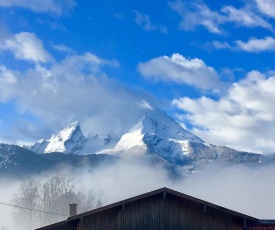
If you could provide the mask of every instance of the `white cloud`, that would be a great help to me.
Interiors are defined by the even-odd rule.
[[[178,1],[169,2],[169,4],[170,8],[177,12],[182,18],[182,20],[180,23],[179,28],[181,29],[188,30],[192,30],[197,26],[204,26],[209,32],[216,33],[218,34],[222,32],[218,25],[222,23],[223,19],[224,21],[222,14],[221,16],[218,12],[212,11],[208,8],[208,6],[203,3],[194,2],[190,2],[177,0]]]
[[[262,39],[257,39],[253,38],[246,42],[240,41],[241,40],[236,41],[237,47],[239,49],[243,50],[247,52],[256,52],[270,51],[274,51],[275,49],[275,39],[271,37],[266,37]]]
[[[167,33],[167,29],[166,27],[152,24],[152,23],[149,16],[141,13],[135,10],[134,11],[136,15],[135,22],[140,26],[146,31],[157,31],[157,30],[163,33]]]
[[[212,45],[213,47],[217,49],[230,49],[231,48],[230,44],[226,42],[214,41],[213,40]]]
[[[229,49],[235,51],[243,51],[253,53],[266,52],[271,51],[275,51],[275,39],[272,37],[267,36],[267,37],[260,39],[254,38],[250,38],[247,42],[239,40],[235,41],[234,40],[234,44],[230,44],[226,42],[214,41],[205,43],[204,47],[208,48],[223,49]]]
[[[75,50],[71,48],[61,44],[59,45],[53,45],[53,48],[56,50],[60,52],[72,54],[75,54],[76,52]]]
[[[275,4],[274,0],[255,0],[260,11],[270,17],[275,18]]]
[[[7,70],[7,68],[3,66],[0,66],[0,80],[2,83],[5,82],[14,84],[17,83],[17,79],[16,78],[12,72]]]
[[[140,106],[141,100],[149,96],[144,96],[142,92],[133,92],[107,76],[104,72],[104,67],[116,67],[120,64],[115,60],[106,60],[98,57],[91,53],[86,53],[82,55],[70,55],[60,62],[54,62],[49,63],[45,66],[41,63],[25,72],[13,72],[6,68],[2,67],[3,74],[0,76],[0,81],[5,83],[0,85],[0,101],[8,102],[12,100],[22,115],[26,114],[36,118],[28,120],[34,125],[45,131],[43,137],[37,128],[31,128],[35,131],[30,135],[26,127],[22,125],[22,121],[10,126],[20,126],[15,129],[9,128],[13,132],[10,136],[15,141],[19,140],[23,141],[30,137],[34,139],[47,138],[53,133],[63,128],[75,120],[79,120],[83,127],[85,133],[93,135],[97,134],[105,135],[107,134],[119,136],[122,132],[126,132],[141,116],[144,108]],[[5,73],[13,73],[14,78],[1,77]]]
[[[180,84],[185,84],[197,87],[197,88],[209,90],[219,90],[224,86],[219,80],[217,72],[213,68],[208,66],[200,59],[196,58],[192,59],[188,59],[183,56],[179,54],[174,54],[170,57],[166,56],[162,56],[155,58],[143,63],[139,63],[138,69],[143,76],[157,81],[174,82]]]
[[[0,7],[5,7],[3,8],[12,7],[19,7],[29,9],[35,12],[41,13],[53,13],[59,15],[60,15],[65,11],[69,10],[76,6],[76,1],[74,0],[0,0]]]
[[[256,71],[252,71],[242,80],[233,84],[226,94],[217,101],[206,97],[202,97],[198,99],[193,99],[186,97],[175,99],[171,102],[174,106],[185,111],[177,117],[183,122],[187,122],[193,125],[192,131],[206,141],[214,144],[230,146],[240,150],[252,151],[266,153],[270,153],[274,152],[275,146],[275,132],[273,128],[275,124],[275,107],[274,103],[275,97],[275,76],[268,77]]]
[[[15,87],[16,83],[17,83],[17,79],[14,72],[10,70],[9,70],[4,66],[0,66],[0,102],[4,102],[5,101],[9,98],[11,93],[10,89],[14,87]]]
[[[268,21],[263,18],[249,5],[245,6],[242,8],[238,9],[232,6],[223,6],[220,10],[216,11],[212,10],[205,4],[201,1],[191,1],[178,0],[174,1],[170,1],[169,4],[170,8],[178,13],[182,18],[179,27],[184,30],[194,30],[198,26],[202,26],[206,28],[209,32],[219,34],[225,33],[223,32],[222,25],[229,23],[233,23],[238,26],[242,26],[252,28],[256,27],[260,27],[272,30],[272,25]]]
[[[240,9],[230,6],[226,6],[222,8],[221,11],[225,16],[225,22],[233,22],[237,24],[235,25],[249,27],[251,28],[256,27],[261,27],[272,30],[272,25],[260,16],[253,12],[251,8],[250,10],[248,7]]]
[[[43,42],[38,38],[35,34],[27,32],[22,32],[17,34],[16,34],[12,37],[6,39],[0,47],[0,50],[8,50],[12,52],[18,60],[19,59],[34,62],[44,62],[42,63],[48,62],[51,60],[51,56],[44,48]]]

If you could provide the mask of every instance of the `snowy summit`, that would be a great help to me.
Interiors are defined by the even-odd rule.
[[[78,154],[80,153],[85,143],[86,139],[81,130],[80,125],[78,121],[77,121],[71,124],[67,127],[56,134],[53,134],[51,138],[48,140],[43,139],[36,142],[32,145],[28,146],[24,146],[33,151],[39,153],[64,152],[62,153]]]

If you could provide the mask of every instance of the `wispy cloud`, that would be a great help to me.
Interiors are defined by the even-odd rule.
[[[0,50],[7,50],[13,53],[16,59],[19,59],[34,62],[44,62],[42,63],[48,62],[52,59],[51,56],[44,48],[43,42],[38,38],[35,34],[27,32],[21,32],[3,41],[0,45]]]
[[[3,66],[0,66],[0,80],[3,84],[5,82],[14,84],[17,83],[17,80],[15,76],[12,72],[12,71],[7,70],[7,68]]]
[[[256,13],[252,8],[247,6],[243,8],[239,9],[236,8],[232,6],[225,6],[221,9],[221,13],[225,16],[224,19],[224,23],[231,22],[235,23],[238,26],[242,26],[247,27],[249,28],[260,27],[267,29],[272,30],[272,25],[266,20]]]
[[[235,41],[232,43],[216,41],[208,42],[203,46],[207,48],[224,49],[229,49],[233,51],[241,51],[253,53],[268,52],[270,52],[275,51],[275,38],[267,36],[267,37],[259,39],[255,38],[251,38],[247,41],[243,41],[239,40]]]
[[[116,18],[121,19],[125,19],[126,18],[124,14],[122,13],[115,13],[112,15]]]
[[[145,31],[159,31],[166,34],[167,32],[167,28],[164,26],[156,25],[152,23],[150,18],[149,15],[146,15],[139,12],[135,10],[134,11],[136,15],[135,20],[136,24],[142,27]]]
[[[226,42],[215,41],[211,42],[211,44],[207,43],[206,45],[208,46],[210,45],[216,49],[230,49],[231,47],[231,45],[227,42]]]
[[[139,63],[138,68],[139,72],[145,77],[156,81],[173,82],[180,84],[184,84],[194,86],[200,89],[217,91],[225,86],[220,82],[219,77],[215,69],[206,65],[203,60],[197,58],[191,59],[186,58],[179,54],[174,54],[170,57],[166,56],[162,56],[155,58],[143,63]]]
[[[60,15],[75,7],[76,5],[76,1],[74,0],[0,0],[0,7],[8,8],[11,7],[19,7],[31,10],[38,13],[53,13],[57,15]]]
[[[10,98],[10,87],[11,87],[18,82],[16,77],[16,73],[13,71],[8,69],[4,66],[0,66],[0,90],[0,102],[4,102]]]
[[[45,137],[59,129],[66,126],[73,121],[78,120],[83,124],[85,133],[93,135],[97,134],[106,135],[119,135],[129,129],[134,122],[140,118],[143,109],[140,105],[141,100],[150,98],[141,92],[137,92],[130,90],[105,74],[104,68],[115,68],[119,67],[119,61],[104,59],[88,52],[83,54],[67,54],[65,58],[60,61],[54,60],[48,63],[40,62],[42,56],[22,56],[20,52],[19,57],[31,59],[30,66],[25,72],[12,70],[5,66],[0,67],[0,102],[4,103],[8,103],[12,100],[22,116],[26,114],[35,118],[33,124],[36,125],[35,121],[39,121],[40,127],[45,130]],[[19,140],[26,141],[29,136],[23,130],[28,127],[16,128],[16,134],[10,126],[12,134],[9,142]],[[23,123],[17,122],[15,126],[21,127]],[[32,137],[37,134],[33,133]]]
[[[179,25],[179,28],[185,30],[192,30],[196,28],[198,26],[202,26],[206,28],[209,32],[214,33],[220,34],[222,32],[219,25],[224,21],[223,16],[218,13],[219,12],[213,11],[207,6],[207,5],[203,3],[194,2],[182,1],[179,0],[175,1],[170,1],[169,4],[170,8],[177,12],[182,18],[182,19]]]
[[[209,8],[206,4],[201,1],[192,1],[178,0],[174,1],[170,1],[169,4],[170,8],[178,13],[182,18],[178,28],[185,30],[194,30],[196,27],[201,26],[205,27],[209,32],[219,34],[223,34],[224,32],[222,27],[224,24],[231,23],[235,24],[237,26],[250,27],[248,28],[261,27],[267,29],[272,30],[273,26],[266,20],[255,11],[253,7],[248,6],[238,9],[232,6],[223,6],[220,10],[216,11]]]
[[[271,37],[266,37],[262,39],[250,38],[247,42],[239,41],[241,40],[236,41],[237,47],[237,48],[247,52],[257,53],[258,52],[271,51],[275,51],[275,39]]]
[[[260,11],[264,14],[270,17],[275,18],[275,1],[271,0],[255,0]]]
[[[52,45],[52,47],[56,50],[60,52],[72,54],[76,53],[77,52],[73,49],[67,46],[60,44],[58,45]]]
[[[256,71],[248,72],[246,77],[242,80],[233,84],[229,89],[225,95],[217,100],[212,99],[204,96],[197,99],[192,99],[188,97],[179,98],[172,101],[172,105],[179,109],[182,109],[183,113],[178,116],[181,121],[191,123],[193,126],[192,131],[205,140],[211,143],[216,144],[230,146],[240,150],[253,151],[268,153],[274,152],[275,144],[275,133],[273,128],[275,124],[275,107],[274,103],[275,97],[275,79],[274,75],[269,76]]]

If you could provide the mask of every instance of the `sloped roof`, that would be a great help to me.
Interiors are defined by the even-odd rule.
[[[242,218],[256,222],[260,221],[259,220],[259,219],[240,213],[220,206],[213,204],[197,198],[184,194],[168,188],[165,187],[160,189],[156,190],[140,195],[127,199],[118,202],[102,207],[86,212],[73,216],[68,218],[67,221],[71,221],[100,212],[113,208],[120,206],[142,199],[158,194],[164,193],[169,194],[171,194],[180,198],[187,200],[207,206],[231,215],[237,216]]]

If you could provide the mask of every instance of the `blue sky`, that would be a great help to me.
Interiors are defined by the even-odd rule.
[[[23,143],[49,137],[51,133],[57,131],[75,120],[79,120],[85,132],[91,135],[98,133],[105,135],[110,132],[117,136],[127,130],[140,115],[145,102],[161,108],[191,131],[212,144],[229,146],[237,149],[265,153],[273,153],[275,148],[275,132],[273,128],[275,124],[275,66],[274,62],[275,40],[274,32],[275,10],[275,2],[271,0],[231,1],[227,0],[219,1],[204,0],[192,1],[181,0],[137,1],[116,1],[104,0],[100,1],[54,0],[0,0],[0,141],[8,143]]]

